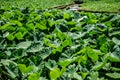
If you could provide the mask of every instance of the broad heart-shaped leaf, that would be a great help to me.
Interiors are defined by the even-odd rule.
[[[62,76],[65,71],[66,73],[66,68],[64,67],[63,66],[60,73]]]
[[[38,45],[34,47],[34,46],[27,50],[27,52],[38,52],[42,50],[43,48],[40,44]]]
[[[70,26],[74,26],[78,23],[74,21],[70,21],[66,23],[68,24],[66,25]]]
[[[109,57],[109,60],[112,62],[120,62],[120,57],[115,53],[111,53]]]
[[[50,20],[48,20],[48,23],[51,28],[55,23],[54,21]]]
[[[8,66],[12,63],[13,64],[16,66],[17,66],[17,63],[16,63],[11,60],[5,59],[1,59],[0,65],[2,62],[3,65]]]
[[[100,48],[101,52],[106,53],[108,52],[108,43],[107,42],[103,44],[102,45]]]
[[[79,73],[74,72],[72,75],[74,79],[81,80],[83,80],[81,76],[82,75],[77,74]]]
[[[112,71],[120,71],[120,68],[112,67],[110,67]]]
[[[10,24],[6,24],[2,26],[1,25],[0,30],[3,30],[10,26]]]
[[[28,66],[26,70],[27,73],[32,72],[34,69],[34,67],[32,66]]]
[[[50,40],[46,38],[44,38],[43,41],[45,45],[51,47],[56,48],[56,46],[50,42]]]
[[[63,41],[65,38],[66,40],[67,35],[66,34],[59,31],[57,31],[57,35],[60,40]]]
[[[67,59],[59,61],[58,64],[63,67],[66,67],[77,59],[77,57],[75,57],[71,59]]]
[[[27,68],[25,64],[18,64],[18,66],[21,72],[24,73],[28,73],[34,70],[34,67],[32,66],[28,66]]]
[[[84,48],[80,51],[77,53],[75,54],[82,53],[87,54],[89,58],[90,58],[94,61],[98,61],[98,57],[99,59],[98,55],[100,55],[104,54],[99,51],[94,49],[93,49],[89,47],[86,47]]]
[[[8,30],[7,33],[6,31],[3,35],[4,38],[8,36],[9,34]]]
[[[23,48],[21,49],[26,49],[30,46],[32,42],[30,41],[27,41],[19,43],[16,47],[18,49]]]
[[[60,52],[61,53],[63,49],[63,48],[64,47],[61,46],[57,47],[57,48],[52,50],[53,54],[57,53],[55,52]]]
[[[23,38],[23,34],[20,32],[19,32],[15,34],[15,37],[19,40],[21,40]]]
[[[64,13],[63,16],[64,19],[69,20],[71,17],[69,13]]]
[[[82,63],[85,64],[87,63],[87,58],[88,60],[87,55],[83,55],[85,56],[80,56],[75,60],[79,63],[78,64]]]
[[[39,28],[41,30],[46,30],[47,29],[46,25],[42,25],[38,23],[36,24],[36,28]]]
[[[109,36],[115,36],[120,34],[120,31],[114,31],[111,33],[109,33]]]
[[[109,53],[108,53],[105,55],[104,56],[103,62],[96,62],[98,63],[94,66],[93,67],[92,69],[95,70],[99,70],[104,67],[107,62],[109,57]]]
[[[120,73],[113,72],[115,73],[106,73],[107,76],[114,79],[120,79]]]
[[[61,66],[65,67],[69,65],[69,64],[73,62],[73,60],[72,59],[69,59],[61,61],[57,64],[59,64]]]
[[[51,60],[47,61],[49,62],[45,62],[45,67],[46,67],[50,70],[51,70],[58,67],[58,66],[56,62],[57,61]]]
[[[12,41],[13,39],[14,41],[15,35],[14,37],[13,33],[12,33],[8,35],[7,38],[7,39]]]
[[[105,35],[104,34],[100,36],[99,35],[98,42],[99,40],[99,45],[101,45],[105,43],[107,41]]]
[[[91,77],[90,75],[90,80],[99,80],[97,79],[99,75],[98,72],[94,72],[90,73]]]
[[[73,55],[75,56],[79,55],[83,53],[83,54],[87,54],[88,56],[89,57],[94,60],[98,60],[98,58],[94,59],[93,59],[91,54],[94,53],[92,54],[96,56],[101,55],[105,54],[99,51],[100,50],[93,49],[89,47],[86,47],[82,49]],[[94,57],[95,56],[93,56],[93,57]]]
[[[28,78],[28,80],[39,80],[40,75],[37,71],[36,73],[30,74]]]
[[[88,47],[87,46],[86,51],[88,55],[88,57],[89,57],[94,61],[98,61],[98,54],[92,49]]]
[[[22,64],[18,64],[18,66],[20,70],[22,73],[26,73],[26,65]]]
[[[72,46],[72,41],[70,37],[67,38],[67,39],[62,42],[62,46],[63,48],[68,46]]]
[[[113,39],[112,37],[112,40],[116,45],[120,45],[120,40],[114,37]]]
[[[51,49],[50,48],[46,48],[45,50],[45,47],[42,51],[44,52],[41,54],[40,55],[43,60],[50,56],[51,52]]]
[[[11,23],[17,24],[17,26],[22,26],[22,23],[17,20],[11,20]]]
[[[50,71],[50,76],[51,80],[56,80],[59,76],[60,78],[61,73],[59,68],[56,68]]]

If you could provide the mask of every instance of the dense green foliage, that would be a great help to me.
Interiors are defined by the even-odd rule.
[[[28,8],[23,9],[15,8],[7,9],[1,8],[0,11],[0,79],[3,80],[26,80],[24,79],[33,80],[70,80],[115,80],[120,79],[120,14],[103,14],[95,13],[97,14],[90,13],[66,11],[52,10],[35,10]]]
[[[120,5],[120,0],[86,0],[86,3],[84,3],[80,6],[82,6],[82,9],[93,10],[94,10],[97,11],[95,10],[99,11],[103,11],[116,12],[120,12],[120,7],[119,3]]]
[[[36,9],[42,9],[51,8],[51,7],[65,4],[71,3],[73,0],[0,0],[0,7],[4,7],[3,6],[8,8],[12,7],[16,7],[20,8],[29,7]]]

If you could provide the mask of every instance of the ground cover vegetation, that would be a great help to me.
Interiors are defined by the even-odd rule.
[[[59,80],[120,80],[120,14],[111,14],[89,13],[72,11],[62,10],[35,10],[29,7],[23,8],[17,8],[14,7],[10,8],[1,8],[0,11],[0,79],[3,80]]]
[[[30,7],[34,9],[42,9],[51,8],[55,6],[63,5],[68,4],[75,2],[78,3],[82,3],[82,2],[84,3],[79,5],[81,6],[80,8],[85,10],[100,11],[115,12],[120,12],[120,7],[119,3],[120,5],[120,0],[48,0],[50,1],[46,0],[0,0],[0,7],[7,7],[5,8],[16,7],[21,8]]]
[[[93,10],[94,10],[97,11],[95,10],[103,11],[116,12],[120,12],[120,7],[119,3],[120,5],[120,0],[86,0],[87,1],[81,5],[82,7],[82,9]],[[86,1],[84,0],[82,0],[84,1]]]
[[[66,10],[60,10],[50,9],[51,7],[63,4],[67,4],[76,1],[84,1],[82,0],[49,0],[49,4],[47,0],[19,0],[21,1],[15,0],[0,0],[0,58],[0,80],[120,80],[120,14],[96,13],[85,12],[81,12]],[[119,11],[119,0],[83,0],[86,2],[81,5],[84,9],[100,10],[113,11]]]
[[[21,8],[30,7],[34,9],[42,9],[51,8],[51,7],[65,4],[68,4],[72,2],[72,0],[0,0],[0,4],[1,2],[0,6],[3,7],[9,8],[12,7],[16,7]]]

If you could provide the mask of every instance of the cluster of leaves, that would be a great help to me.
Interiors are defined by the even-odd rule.
[[[0,80],[26,80],[24,79],[32,80],[115,80],[120,79],[120,43],[120,14],[101,14],[97,13],[95,14],[91,13],[77,12],[69,11],[49,10],[45,10],[47,11],[41,10],[35,11],[28,8],[22,9],[23,10],[16,8],[8,10],[4,9],[0,9]]]

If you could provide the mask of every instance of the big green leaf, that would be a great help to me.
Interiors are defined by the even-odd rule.
[[[107,76],[114,79],[120,79],[120,73],[113,72],[115,73],[106,73]]]
[[[58,39],[59,37],[62,42],[67,36],[66,34],[59,31],[57,31],[57,32]]]
[[[20,32],[19,32],[15,34],[15,37],[19,40],[21,40],[23,38],[23,34]]]
[[[50,71],[50,76],[51,80],[56,80],[59,76],[60,78],[61,72],[60,74],[60,69],[58,68],[56,68]]]
[[[69,20],[71,17],[69,13],[64,13],[63,16],[64,19]]]
[[[101,52],[106,53],[107,53],[109,49],[108,48],[108,43],[107,42],[103,44],[102,45],[100,48]]]
[[[38,52],[42,50],[43,48],[40,44],[35,46],[34,46],[27,50],[27,52]]]
[[[98,53],[88,47],[87,49],[86,47],[86,53],[88,54],[88,58],[89,57],[94,61],[98,61],[98,57],[99,59],[98,54]]]
[[[46,30],[48,28],[44,25],[42,25],[38,23],[37,22],[36,27],[39,28],[41,30]]]
[[[62,46],[63,48],[68,46],[72,46],[72,42],[71,38],[67,38],[66,40],[62,42]]]
[[[94,72],[90,73],[91,77],[90,75],[90,80],[98,80],[98,76],[99,76],[98,72]]]
[[[99,70],[105,66],[109,58],[109,53],[108,53],[105,55],[104,56],[103,62],[97,62],[95,66],[94,65],[92,69],[95,70]]]
[[[57,53],[55,52],[60,52],[61,53],[63,49],[63,48],[64,47],[61,46],[57,47],[57,48],[52,50],[53,54]]]
[[[105,35],[103,34],[104,35],[100,35],[98,39],[99,43],[99,45],[101,45],[105,43],[107,41]]]
[[[28,80],[39,80],[40,75],[38,74],[40,73],[35,72],[37,73],[30,74],[28,78]]]
[[[74,62],[77,58],[78,57],[74,57],[74,58],[62,60],[58,62],[59,65],[63,67],[66,67],[70,64]]]
[[[21,72],[24,73],[28,73],[34,70],[34,67],[32,66],[28,66],[27,68],[25,64],[18,64],[18,66]]]
[[[115,53],[111,53],[109,57],[109,60],[112,62],[120,62],[120,57]]]
[[[27,41],[19,43],[16,47],[18,48],[17,49],[23,48],[21,49],[26,49],[30,46],[32,42],[30,41]]]
[[[120,45],[120,40],[115,37],[113,37],[112,40],[116,45]]]
[[[7,39],[12,41],[13,39],[14,41],[15,35],[14,37],[13,33],[12,33],[8,35],[7,38]]]

